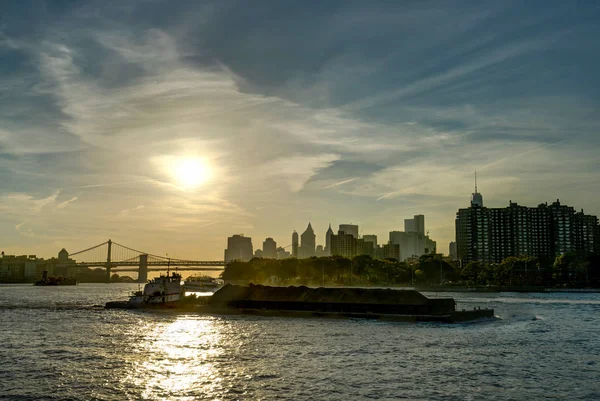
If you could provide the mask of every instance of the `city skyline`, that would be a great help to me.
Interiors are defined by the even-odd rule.
[[[501,207],[512,201],[531,206],[557,199],[593,215],[600,215],[597,156],[600,100],[598,44],[600,8],[594,5],[546,1],[542,6],[488,2],[458,5],[445,2],[380,4],[376,7],[363,2],[292,4],[285,6],[267,2],[250,9],[237,2],[132,2],[110,5],[89,0],[70,4],[25,1],[2,5],[0,20],[1,86],[0,133],[0,249],[9,254],[35,253],[48,258],[64,247],[71,252],[111,239],[181,258],[222,259],[224,242],[235,232],[262,240],[270,236],[283,246],[294,228],[301,234],[309,220],[315,228],[319,245],[331,220],[358,224],[364,233],[379,235],[403,228],[403,221],[418,213],[427,216],[427,228],[442,252],[453,239],[455,211],[469,205],[474,170],[478,170],[478,186],[488,206]]]
[[[433,241],[438,243],[436,252],[444,255],[451,256],[447,246],[452,243],[456,243],[456,235],[447,244],[439,241],[429,234],[429,227],[423,223],[426,216],[422,214],[414,215],[412,219],[402,219],[402,229],[394,227],[383,233],[377,233],[369,232],[363,236],[363,231],[366,232],[361,225],[349,223],[339,223],[339,229],[354,227],[354,231],[358,230],[359,233],[358,238],[370,237],[375,237],[375,244],[384,245],[389,242],[391,233],[417,233],[424,234]],[[274,236],[268,235],[262,239],[242,232],[232,232],[224,238],[224,246],[221,250],[221,256],[223,253],[223,249],[228,250],[227,242],[233,237],[242,237],[249,241],[251,249],[257,250],[262,252],[265,239],[273,241],[277,244],[277,248],[281,247],[290,252],[290,257],[293,257],[293,235],[301,236],[296,233],[304,231],[293,229],[288,235],[289,241],[285,239],[278,239]],[[327,237],[327,232],[331,230],[331,218],[327,224],[328,229],[323,233],[321,229],[315,230],[312,227],[312,222],[308,221],[308,229],[314,230],[315,238],[315,247],[320,246],[326,249]],[[36,249],[29,249],[19,253],[11,252],[1,249],[3,254],[22,255],[27,255],[33,253],[42,257],[51,258],[56,255],[56,251],[47,255],[36,251]],[[471,195],[470,205],[477,204],[483,207],[483,195],[475,186],[475,191]],[[570,205],[566,204],[557,198],[556,202],[562,203],[578,212],[585,213],[594,217],[598,216],[590,213],[581,208],[578,209],[576,205]],[[496,208],[501,209],[519,203],[509,199],[508,205],[488,205],[486,200],[485,206],[489,208]],[[300,239],[298,243],[299,249],[299,257],[303,258]],[[418,229],[414,222],[419,218],[422,222]],[[547,201],[541,202],[536,205],[548,205]],[[252,238],[258,241],[256,246],[253,245]],[[457,210],[468,208],[468,205],[464,205]],[[533,208],[533,205],[519,205],[521,206]],[[254,250],[248,253],[254,256]],[[225,261],[234,259],[225,257]],[[217,261],[220,258],[212,258]],[[453,220],[453,225],[457,222]],[[457,212],[455,210],[454,218]],[[333,232],[337,234],[337,230]],[[66,249],[61,247],[63,251]],[[175,257],[172,253],[171,257]]]

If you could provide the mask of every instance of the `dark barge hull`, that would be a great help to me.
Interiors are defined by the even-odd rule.
[[[494,311],[491,309],[485,309],[469,311],[457,311],[450,314],[440,315],[426,315],[392,314],[359,313],[294,310],[261,309],[231,308],[215,308],[207,306],[198,306],[195,311],[202,313],[220,315],[236,315],[240,314],[269,317],[321,318],[338,319],[361,319],[396,322],[432,322],[455,323],[471,321],[479,319],[494,318]]]

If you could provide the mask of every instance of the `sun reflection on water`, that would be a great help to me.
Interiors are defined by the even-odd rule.
[[[178,316],[175,321],[155,324],[142,327],[146,332],[141,343],[135,346],[139,351],[133,369],[125,380],[142,390],[143,399],[163,399],[194,400],[201,396],[205,397],[214,398],[221,388],[222,380],[216,368],[214,360],[222,353],[221,340],[221,334],[215,321],[211,319],[192,316]]]

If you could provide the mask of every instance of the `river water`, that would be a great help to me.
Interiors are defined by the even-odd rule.
[[[543,399],[600,400],[600,294],[476,294],[446,293],[438,295],[455,297],[460,308],[493,307],[499,318],[490,321],[450,325],[434,323],[415,324],[352,320],[303,319],[243,316],[205,316],[191,313],[153,312],[110,310],[93,307],[111,300],[123,299],[137,284],[82,284],[75,287],[39,287],[19,285],[0,285],[0,399],[19,400],[323,400],[538,400]]]

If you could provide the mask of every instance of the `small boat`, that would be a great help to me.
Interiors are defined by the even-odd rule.
[[[186,279],[184,283],[184,290],[187,291],[192,292],[196,291],[200,292],[207,291],[213,291],[217,289],[224,284],[221,280],[208,276],[202,275],[200,276],[191,276]]]
[[[34,282],[34,286],[48,286],[71,285],[77,285],[78,281],[75,277],[51,277],[53,276],[48,277],[48,273],[45,269],[42,273],[42,279]]]
[[[181,275],[175,273],[169,274],[168,272],[166,276],[161,276],[150,281],[145,285],[143,290],[137,291],[132,293],[128,301],[118,301],[108,302],[104,308],[119,308],[128,309],[154,307],[174,307],[178,305],[183,295],[183,288],[181,284]]]

